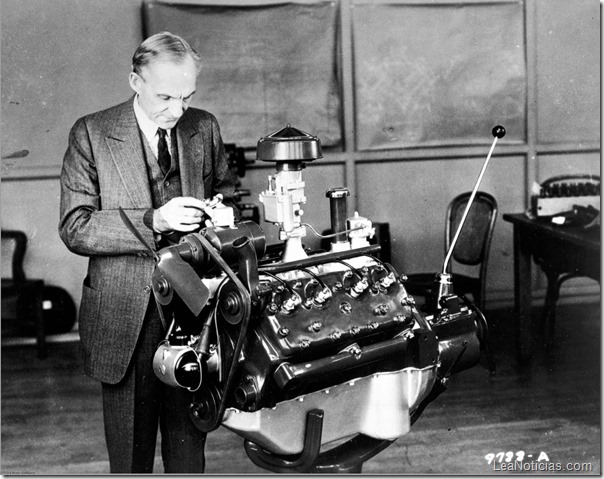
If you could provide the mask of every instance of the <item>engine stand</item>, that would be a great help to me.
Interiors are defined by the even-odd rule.
[[[333,474],[338,473],[361,473],[363,464],[390,445],[393,441],[376,439],[363,435],[359,435],[344,443],[321,454],[320,451],[324,411],[317,409],[308,412],[305,434],[304,450],[301,454],[293,456],[277,455],[266,451],[247,439],[244,443],[246,452],[253,463],[272,472],[293,474],[304,473]]]

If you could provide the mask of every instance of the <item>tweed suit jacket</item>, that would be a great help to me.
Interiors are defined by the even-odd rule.
[[[118,207],[122,207],[149,244],[154,245],[153,233],[143,222],[144,213],[153,205],[141,136],[134,112],[133,98],[124,103],[79,119],[71,129],[61,175],[61,195],[59,233],[63,241],[72,252],[89,257],[88,271],[84,282],[79,317],[79,327],[86,374],[103,382],[115,384],[123,378],[133,353],[151,295],[151,279],[155,264],[151,255],[125,226],[120,217]],[[177,124],[178,155],[183,195],[204,199],[221,192],[225,197],[232,197],[234,188],[216,118],[204,110],[188,108]]]

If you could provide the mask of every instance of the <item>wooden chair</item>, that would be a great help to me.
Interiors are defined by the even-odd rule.
[[[8,230],[1,230],[2,252],[3,259],[10,258],[10,264],[11,278],[2,277],[1,282],[2,303],[14,304],[14,312],[14,317],[18,324],[33,320],[35,328],[37,344],[37,354],[40,359],[47,357],[47,349],[44,323],[43,302],[44,281],[40,279],[28,279],[25,274],[23,264],[27,246],[27,237],[22,231]],[[2,321],[9,317],[3,306],[2,311]]]
[[[472,294],[472,298],[480,310],[484,312],[485,302],[486,278],[490,246],[498,211],[498,206],[494,196],[478,190],[454,249],[448,268],[448,272],[452,273],[453,286],[455,294],[460,295]],[[449,204],[446,215],[445,232],[445,255],[449,249],[470,197],[471,192],[465,192],[454,198]],[[405,287],[410,294],[427,297],[431,294],[434,284],[436,272],[408,274],[408,279],[405,283]],[[452,263],[475,267],[479,270],[477,276],[472,276],[453,272]]]

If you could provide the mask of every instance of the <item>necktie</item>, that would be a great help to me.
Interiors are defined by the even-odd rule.
[[[169,149],[167,143],[166,138],[167,134],[166,129],[158,128],[158,133],[159,137],[158,144],[158,162],[161,169],[164,175],[168,173],[170,169],[171,165],[171,158]]]

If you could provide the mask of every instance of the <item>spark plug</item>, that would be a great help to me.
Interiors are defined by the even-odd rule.
[[[325,287],[316,294],[313,298],[313,302],[315,306],[319,307],[323,305],[328,299],[332,297],[332,293],[330,289],[326,287]]]
[[[351,287],[350,294],[353,298],[358,298],[369,286],[368,282],[366,278],[364,278],[358,282],[353,286]]]

